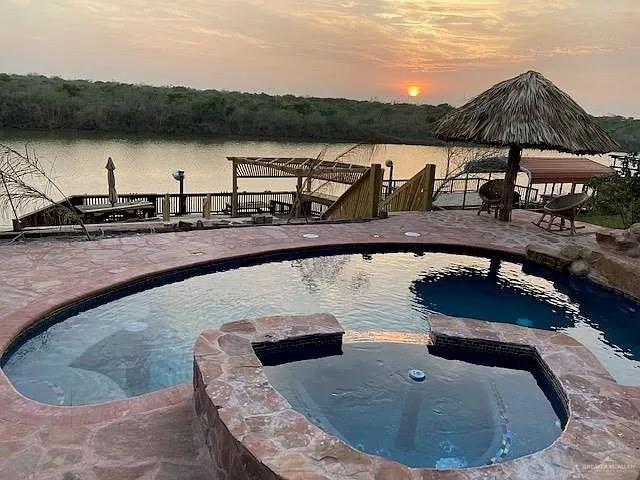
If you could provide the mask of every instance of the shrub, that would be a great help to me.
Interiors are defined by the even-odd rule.
[[[601,215],[619,215],[625,227],[640,222],[640,155],[636,153],[631,153],[624,158],[615,175],[594,178],[587,185],[596,192],[592,198],[593,213]]]

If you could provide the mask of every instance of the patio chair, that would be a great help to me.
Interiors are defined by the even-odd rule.
[[[497,218],[499,208],[501,204],[504,190],[504,179],[494,179],[485,183],[479,188],[478,193],[482,201],[481,206],[477,214],[479,215],[483,211],[487,211],[487,213],[491,214],[491,209],[494,208],[494,216]],[[518,192],[514,192],[513,199],[513,206],[519,205],[520,197]]]
[[[542,215],[537,222],[532,222],[537,226],[551,232],[560,232],[566,230],[570,230],[570,235],[573,236],[576,230],[583,227],[575,227],[575,219],[580,209],[590,197],[585,193],[573,193],[555,197],[545,204]],[[565,227],[567,219],[570,224],[569,228]],[[548,215],[549,219],[545,219]]]

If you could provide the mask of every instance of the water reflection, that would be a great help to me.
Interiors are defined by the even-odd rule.
[[[563,307],[566,297],[539,291],[526,281],[526,276],[502,275],[500,271],[501,261],[493,258],[486,267],[470,266],[453,264],[437,270],[431,269],[412,283],[411,290],[417,298],[417,302],[431,310],[454,316],[464,317],[548,329],[566,328],[573,325],[571,310]]]
[[[125,397],[190,381],[192,372],[192,348],[198,333],[226,322],[269,315],[329,312],[335,315],[346,330],[360,332],[398,331],[420,336],[428,332],[428,313],[435,310],[447,314],[563,331],[584,343],[605,364],[620,383],[637,384],[640,380],[640,315],[637,304],[579,279],[508,261],[481,257],[430,252],[422,254],[402,253],[330,255],[301,259],[291,259],[203,274],[135,293],[68,316],[39,334],[24,341],[4,360],[3,369],[17,388],[27,396],[49,403],[79,404]]]

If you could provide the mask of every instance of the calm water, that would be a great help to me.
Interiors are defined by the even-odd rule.
[[[186,171],[186,192],[231,191],[231,168],[225,156],[301,156],[316,157],[325,145],[317,143],[271,142],[242,140],[170,139],[127,136],[115,138],[85,134],[81,136],[56,132],[44,133],[0,131],[0,142],[21,150],[27,144],[37,153],[65,194],[107,193],[105,164],[110,155],[116,164],[116,187],[120,193],[177,192],[177,183],[169,175],[177,167]],[[447,158],[446,150],[441,147],[397,145],[382,145],[373,149],[361,148],[342,160],[360,164],[383,163],[388,159],[394,160],[394,178],[409,178],[427,163],[434,163],[437,167],[436,176],[444,176]],[[254,191],[295,189],[294,181],[286,179],[240,179],[239,190]],[[328,146],[325,159],[332,160],[355,144],[336,143]],[[10,224],[10,215],[0,210],[0,226]],[[528,152],[532,154],[552,156],[563,155],[551,152]]]
[[[445,359],[429,355],[423,345],[380,343],[345,343],[343,347],[343,354],[282,364],[265,368],[270,382],[296,409],[325,431],[338,437],[358,450],[392,459],[412,467],[428,467],[445,468],[481,466],[523,456],[547,447],[558,437],[561,431],[561,422],[531,373],[526,371],[479,365],[462,361]],[[427,373],[424,382],[415,382],[409,378],[408,371],[415,368]]]
[[[5,362],[3,369],[18,389],[31,398],[54,404],[83,404],[127,397],[190,381],[192,373],[192,354],[194,341],[200,332],[229,321],[279,314],[330,312],[349,330],[426,332],[429,311],[563,331],[584,343],[607,367],[619,382],[629,384],[640,383],[640,306],[579,279],[539,270],[524,272],[521,264],[473,256],[438,253],[404,253],[331,255],[279,261],[206,274],[129,295],[69,317],[23,343]]]

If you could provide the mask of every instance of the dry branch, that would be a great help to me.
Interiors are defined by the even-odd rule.
[[[17,210],[29,208],[33,210],[46,206],[53,206],[64,222],[72,222],[78,224],[87,238],[91,239],[84,223],[66,196],[52,178],[51,172],[46,170],[35,152],[26,147],[24,154],[11,147],[0,144],[0,176],[2,180],[2,187],[0,191],[0,207],[11,210],[14,216],[18,220]],[[65,201],[59,202],[54,199],[54,195],[62,197]]]

